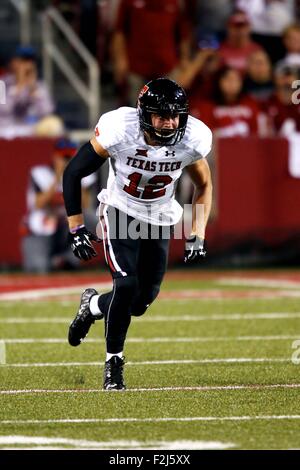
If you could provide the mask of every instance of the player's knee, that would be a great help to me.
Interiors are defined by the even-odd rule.
[[[160,291],[160,285],[156,284],[154,285],[153,285],[151,290],[149,294],[149,303],[151,303],[155,300],[158,295]]]
[[[147,310],[150,305],[155,299],[158,295],[160,290],[160,285],[153,285],[146,295],[141,299],[136,299],[136,300],[132,306],[131,315],[134,316],[142,316]]]
[[[142,316],[147,310],[150,305],[151,304],[145,304],[139,305],[137,304],[132,307],[131,315],[134,316]]]
[[[116,279],[115,283],[116,293],[119,297],[125,301],[129,300],[133,298],[138,288],[138,280],[136,276],[127,276],[120,278]]]

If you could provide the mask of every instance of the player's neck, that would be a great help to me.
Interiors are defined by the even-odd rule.
[[[146,132],[144,132],[144,139],[147,145],[152,146],[156,146],[161,147],[162,145],[162,143],[156,141],[155,139],[151,138],[151,136]]]

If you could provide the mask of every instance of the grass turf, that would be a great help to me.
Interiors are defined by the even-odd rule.
[[[77,348],[72,348],[66,343],[6,343],[7,366],[0,366],[0,390],[38,389],[77,390],[81,392],[0,395],[0,416],[1,436],[17,435],[58,437],[102,441],[121,440],[145,442],[190,440],[195,441],[219,441],[232,444],[238,449],[277,449],[296,448],[300,446],[299,420],[291,417],[300,414],[299,388],[257,388],[230,390],[179,390],[130,392],[131,388],[225,386],[232,385],[299,384],[299,366],[292,363],[292,344],[300,329],[299,318],[246,319],[243,315],[249,313],[254,314],[279,312],[292,313],[300,311],[298,298],[277,298],[272,299],[172,299],[161,298],[153,304],[144,318],[133,319],[129,332],[125,354],[128,361],[193,360],[235,358],[285,358],[287,362],[180,364],[127,365],[126,378],[128,389],[125,393],[82,392],[88,389],[101,389],[104,354],[103,323],[98,321],[88,336],[97,342],[86,342]],[[27,302],[5,303],[0,313],[1,339],[66,338],[68,326],[78,306],[78,302]],[[136,418],[140,419],[185,418],[189,419],[199,417],[219,418],[241,417],[238,421],[220,420],[202,421],[136,422],[52,423],[43,420],[64,419],[113,419]],[[218,289],[228,291],[228,286],[220,286],[211,281],[203,283],[192,279],[188,282],[169,281],[164,284],[164,292],[174,292],[178,289]],[[15,363],[90,362],[100,361],[100,366],[8,367]],[[202,339],[194,342],[152,342],[132,342],[138,338],[154,339],[160,337]],[[209,318],[198,321],[200,316],[224,315],[224,319],[216,320]],[[10,318],[28,319],[28,323],[6,323]],[[196,321],[184,321],[177,319],[183,315],[191,315]],[[235,320],[225,317],[233,313],[241,315]],[[21,420],[40,420],[34,424],[18,422]],[[50,319],[44,323],[30,321],[38,318]],[[291,416],[281,420],[274,419],[277,415]],[[168,317],[163,321],[154,321],[157,316]],[[273,338],[260,339],[262,336],[277,336]],[[59,319],[62,321],[52,324],[51,320]],[[255,337],[240,340],[241,336]],[[268,416],[265,420],[256,417]]]

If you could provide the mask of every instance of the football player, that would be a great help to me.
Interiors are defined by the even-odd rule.
[[[176,184],[185,166],[194,184],[192,227],[191,234],[185,245],[185,262],[191,262],[205,256],[204,243],[206,225],[211,207],[212,189],[210,170],[205,158],[212,148],[212,133],[204,123],[188,114],[188,105],[185,91],[173,81],[166,78],[158,78],[146,84],[138,95],[137,108],[123,107],[102,115],[95,129],[95,135],[89,142],[82,146],[75,157],[71,160],[64,173],[63,190],[70,231],[70,240],[74,255],[86,261],[97,255],[92,242],[101,240],[85,228],[81,207],[80,180],[95,171],[109,159],[109,175],[106,188],[99,193],[100,207],[100,219],[105,257],[113,279],[113,291],[101,295],[93,288],[86,289],[82,294],[78,313],[70,325],[68,340],[73,347],[79,345],[95,320],[104,318],[107,355],[104,370],[104,390],[125,390],[123,374],[124,364],[123,349],[131,317],[143,315],[157,296],[166,269],[171,228],[180,220],[183,210],[175,199]],[[197,218],[197,205],[204,207],[204,217]]]

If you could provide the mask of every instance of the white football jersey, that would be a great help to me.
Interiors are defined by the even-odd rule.
[[[183,209],[175,199],[176,185],[184,167],[193,163],[199,159],[204,158],[210,152],[212,143],[212,134],[209,128],[201,121],[191,116],[188,117],[187,126],[183,139],[173,146],[151,146],[146,143],[143,133],[140,129],[137,109],[128,107],[122,107],[102,115],[95,129],[95,136],[100,145],[107,150],[110,156],[109,161],[109,175],[106,188],[99,193],[98,198],[101,202],[117,208],[138,220],[155,225],[174,225],[181,219]]]

